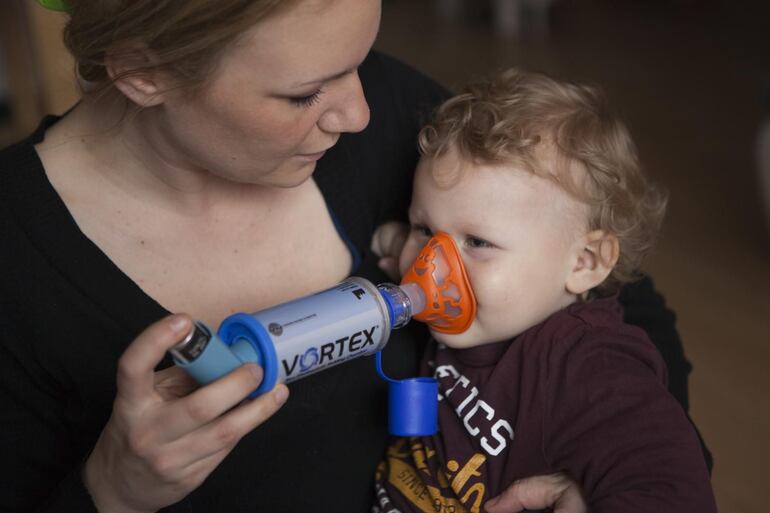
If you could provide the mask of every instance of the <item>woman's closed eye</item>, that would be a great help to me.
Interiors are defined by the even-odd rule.
[[[300,107],[308,107],[313,105],[318,102],[323,90],[320,89],[308,95],[295,97],[288,97],[289,101],[294,105]]]

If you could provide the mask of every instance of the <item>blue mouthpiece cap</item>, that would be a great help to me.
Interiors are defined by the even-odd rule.
[[[395,436],[430,436],[436,434],[438,430],[438,382],[433,378],[423,377],[399,380],[392,379],[383,374],[380,351],[376,355],[377,373],[388,382],[388,427],[389,433]]]

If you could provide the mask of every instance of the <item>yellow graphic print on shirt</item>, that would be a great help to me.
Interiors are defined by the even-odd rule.
[[[393,486],[408,500],[425,513],[480,513],[486,490],[479,470],[486,460],[486,456],[477,452],[463,464],[455,460],[450,459],[443,468],[431,468],[430,461],[435,455],[435,451],[423,445],[419,438],[398,438],[388,450],[387,469],[384,461],[378,468],[377,480],[380,480],[382,472],[388,471],[387,480]],[[406,446],[409,441],[410,447]]]

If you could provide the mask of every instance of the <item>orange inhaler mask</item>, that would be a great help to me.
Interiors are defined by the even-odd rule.
[[[440,231],[429,240],[402,279],[401,286],[412,283],[420,287],[425,294],[425,309],[412,318],[428,324],[430,328],[441,333],[458,334],[468,329],[475,318],[476,310],[476,300],[456,244],[450,235]]]

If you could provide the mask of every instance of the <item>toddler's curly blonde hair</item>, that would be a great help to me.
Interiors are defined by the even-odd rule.
[[[575,197],[589,205],[588,230],[604,230],[618,238],[620,249],[619,258],[609,277],[595,290],[603,294],[615,292],[622,283],[636,279],[642,259],[654,244],[665,212],[668,194],[650,183],[641,171],[636,148],[625,125],[610,111],[602,93],[596,88],[553,80],[545,75],[509,68],[488,79],[474,83],[439,107],[431,123],[423,128],[419,136],[420,149],[425,157],[440,157],[454,147],[462,157],[475,162],[511,165],[553,180]],[[549,148],[555,148],[555,159],[542,159]],[[456,178],[443,176],[438,182],[450,183]]]

